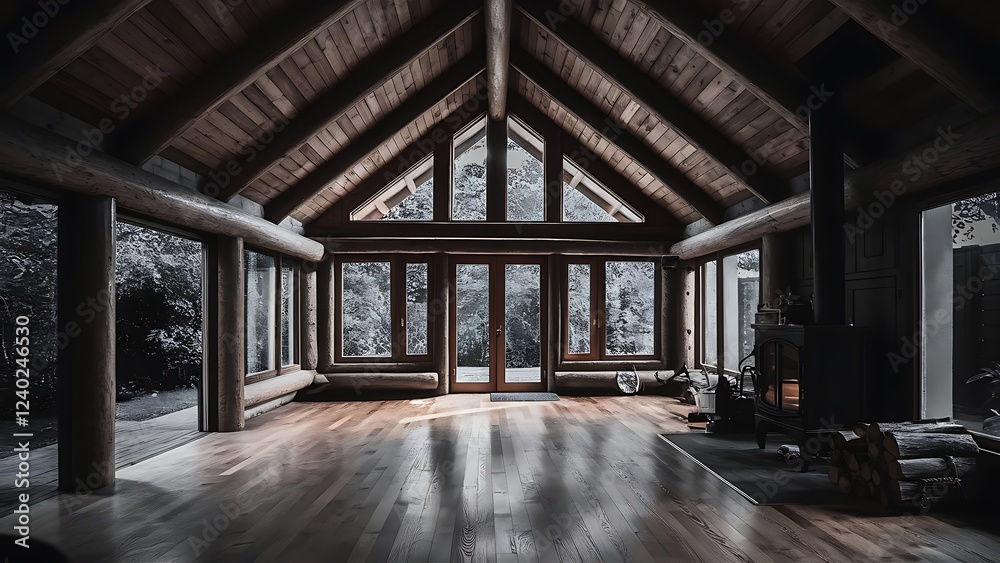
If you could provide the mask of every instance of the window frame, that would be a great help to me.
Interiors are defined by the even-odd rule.
[[[761,241],[757,241],[737,246],[701,257],[696,263],[696,294],[695,345],[697,352],[695,360],[696,366],[702,369],[708,368],[721,373],[732,375],[738,375],[738,371],[725,364],[725,322],[724,277],[723,259],[750,251],[756,250],[761,258],[759,273],[763,266],[762,248]],[[705,263],[716,261],[716,324],[717,358],[716,365],[704,364],[704,348],[703,325],[704,297],[703,286],[704,282],[703,269]],[[758,275],[758,303],[763,298],[762,275]]]
[[[432,278],[434,267],[434,261],[422,255],[404,254],[358,254],[334,256],[334,312],[336,325],[334,339],[334,361],[338,364],[377,364],[400,363],[414,364],[431,362],[435,337],[431,316],[433,291]],[[343,264],[363,262],[386,262],[390,264],[390,335],[391,353],[387,356],[344,356],[343,351],[344,325],[343,318]],[[427,264],[427,299],[428,303],[427,326],[427,353],[422,355],[407,354],[406,298],[406,264]]]
[[[244,254],[251,252],[274,258],[275,262],[275,282],[273,290],[274,324],[274,334],[272,344],[274,348],[274,366],[266,370],[251,373],[247,372],[247,360],[244,358],[244,384],[248,385],[299,370],[301,358],[301,341],[298,323],[293,321],[289,328],[293,335],[292,342],[293,363],[287,365],[282,363],[282,351],[281,330],[283,319],[283,312],[281,304],[281,293],[283,282],[282,270],[284,265],[288,264],[292,266],[292,308],[301,314],[299,284],[300,268],[298,261],[275,252],[266,251],[255,247],[244,246]],[[244,303],[246,303],[247,286],[248,282],[246,264],[244,264]],[[244,322],[244,354],[249,336],[247,332],[247,323]],[[244,309],[244,321],[248,312]]]
[[[663,310],[662,265],[658,259],[652,257],[632,256],[562,256],[560,266],[560,282],[563,292],[560,300],[562,307],[560,337],[562,349],[560,363],[572,364],[574,362],[598,362],[610,364],[617,362],[654,362],[658,365],[662,363],[663,344],[662,340],[663,332],[662,322]],[[654,304],[655,314],[653,319],[654,339],[654,349],[651,355],[616,355],[608,354],[606,349],[607,337],[606,308],[606,267],[607,262],[650,262],[654,264]],[[590,266],[590,352],[585,354],[569,354],[569,265],[586,264]]]

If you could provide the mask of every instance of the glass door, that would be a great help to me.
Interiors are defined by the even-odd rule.
[[[451,385],[454,392],[545,391],[547,386],[543,364],[546,351],[546,272],[543,258],[509,258],[470,257],[454,259],[452,264],[451,329]]]

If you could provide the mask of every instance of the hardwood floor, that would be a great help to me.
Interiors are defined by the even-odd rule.
[[[563,398],[551,403],[490,403],[486,395],[453,395],[433,399],[344,403],[294,403],[249,421],[245,432],[209,436],[119,471],[116,495],[61,495],[31,508],[32,537],[58,545],[76,561],[290,561],[752,561],[989,560],[1000,556],[1000,536],[933,515],[890,517],[809,506],[755,506],[658,438],[656,433],[682,431],[685,425],[672,412],[686,412],[675,400],[658,397]],[[8,531],[14,520],[7,515],[0,523]]]

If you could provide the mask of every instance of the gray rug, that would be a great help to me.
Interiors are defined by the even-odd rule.
[[[662,439],[690,458],[755,504],[764,505],[796,504],[801,505],[840,505],[856,503],[857,499],[842,493],[838,487],[830,483],[827,476],[828,466],[823,460],[816,460],[809,471],[800,474],[797,466],[778,459],[776,450],[781,441],[777,435],[770,435],[767,449],[759,450],[753,435],[699,433],[695,432],[682,434],[660,434]]]
[[[559,397],[555,393],[539,392],[523,392],[521,393],[491,393],[490,398],[491,402],[524,401],[558,401]]]

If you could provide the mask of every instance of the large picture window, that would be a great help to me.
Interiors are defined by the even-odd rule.
[[[339,291],[336,306],[339,313],[339,336],[337,344],[338,361],[412,361],[426,359],[429,353],[429,334],[428,319],[429,293],[428,262],[392,257],[379,259],[356,259],[342,260],[336,265]]]
[[[741,360],[748,358],[742,365],[754,365],[754,332],[752,326],[760,299],[760,254],[758,249],[741,252],[717,257],[702,264],[699,270],[699,314],[700,362],[701,366],[736,374],[741,368]]]
[[[659,268],[653,260],[596,260],[570,259],[565,267],[566,307],[564,321],[565,358],[569,360],[617,360],[635,358],[656,358],[659,353],[659,329],[658,325],[660,298]]]
[[[249,250],[245,252],[246,276],[246,374],[253,374],[275,369],[275,357],[276,303],[276,262],[275,257]]]
[[[258,381],[293,368],[299,362],[298,341],[298,284],[297,267],[290,259],[246,249],[245,254],[245,327],[246,349],[245,372],[249,382]]]

